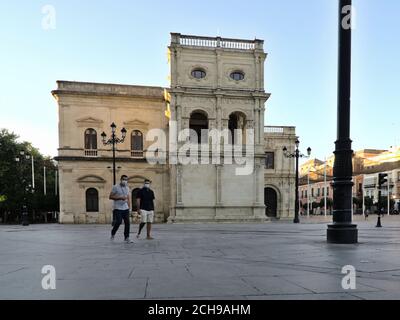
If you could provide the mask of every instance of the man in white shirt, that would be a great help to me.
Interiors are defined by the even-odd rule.
[[[112,229],[111,234],[111,240],[113,240],[116,233],[123,220],[124,220],[124,235],[126,243],[131,243],[129,238],[130,228],[129,215],[131,206],[130,199],[130,191],[128,185],[128,177],[122,174],[121,179],[119,184],[114,185],[110,194],[109,199],[113,200],[113,211],[115,215],[115,222]]]

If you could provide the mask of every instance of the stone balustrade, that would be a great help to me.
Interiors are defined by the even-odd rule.
[[[207,47],[210,48],[220,48],[242,50],[253,50],[257,49],[262,50],[263,48],[263,40],[256,39],[252,40],[240,39],[234,39],[218,37],[206,37],[202,36],[182,35],[178,33],[171,33],[171,43],[183,46]]]

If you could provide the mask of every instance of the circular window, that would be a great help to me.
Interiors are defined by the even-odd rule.
[[[193,69],[191,73],[192,77],[197,78],[195,79],[200,79],[205,78],[206,74],[206,72],[202,69]]]
[[[235,71],[231,73],[230,76],[232,79],[237,81],[244,80],[244,73],[239,71]]]

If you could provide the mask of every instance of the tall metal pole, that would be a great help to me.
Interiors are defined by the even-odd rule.
[[[295,223],[299,223],[299,196],[298,192],[299,182],[298,184],[299,176],[298,172],[299,166],[299,152],[298,148],[296,148],[295,153],[296,169],[295,188],[296,192],[295,197],[295,217],[293,222]]]
[[[58,169],[56,169],[55,172],[55,194],[57,197],[58,189]]]
[[[351,147],[352,140],[350,138],[350,104],[351,82],[351,24],[352,20],[348,18],[351,14],[352,0],[339,0],[339,27],[338,94],[337,125],[337,140],[335,143],[335,158],[333,172],[333,224],[328,225],[327,234],[327,242],[332,243],[358,243],[358,233],[357,226],[352,223],[351,211],[352,201],[352,175],[353,171],[352,164],[352,157],[353,151]]]
[[[44,190],[43,188],[44,192],[44,196],[45,195],[47,194],[46,183],[46,168],[44,165],[43,170],[43,175],[44,179],[43,182]]]
[[[116,171],[115,154],[115,133],[112,133],[112,144],[113,160],[113,185],[117,184],[116,183]]]
[[[365,175],[363,175],[362,178],[363,179],[362,184],[362,207],[363,215],[365,218],[365,186],[364,188],[365,184],[364,183],[365,179]]]
[[[35,188],[35,183],[34,168],[34,158],[32,154],[31,158],[31,162],[32,176],[32,183],[33,193]]]

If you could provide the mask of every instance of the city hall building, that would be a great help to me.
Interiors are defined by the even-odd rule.
[[[113,157],[112,146],[104,144],[102,140],[110,138],[112,122],[116,125],[116,136],[120,138],[125,135],[124,141],[116,145],[115,157],[117,183],[121,174],[128,175],[134,212],[137,191],[142,187],[144,179],[151,179],[156,198],[155,203],[156,222],[244,221],[261,222],[271,218],[288,219],[294,216],[295,185],[294,158],[285,158],[281,149],[285,146],[293,152],[296,138],[294,127],[265,126],[265,105],[270,95],[264,91],[264,62],[266,58],[262,40],[246,40],[193,36],[172,33],[169,49],[170,88],[145,86],[61,81],[57,81],[57,89],[51,92],[58,102],[59,118],[59,146],[57,160],[59,165],[60,201],[60,223],[111,223],[112,203],[108,198],[113,182]],[[185,143],[170,136],[172,124],[180,132],[186,128],[198,133],[205,130],[223,130],[243,132],[244,144],[248,143],[245,131],[253,132],[254,149],[252,170],[248,174],[237,175],[238,170],[244,165],[236,162],[181,163],[171,161],[171,146],[177,151]],[[165,148],[158,148],[155,153],[165,155],[166,162],[151,163],[146,156],[148,150],[154,142],[148,138],[155,129],[161,129],[166,138]],[[203,144],[200,140],[190,138],[189,144]],[[222,159],[226,156],[221,152],[217,158]],[[235,143],[233,134],[228,142]],[[108,137],[101,136],[104,131]]]

